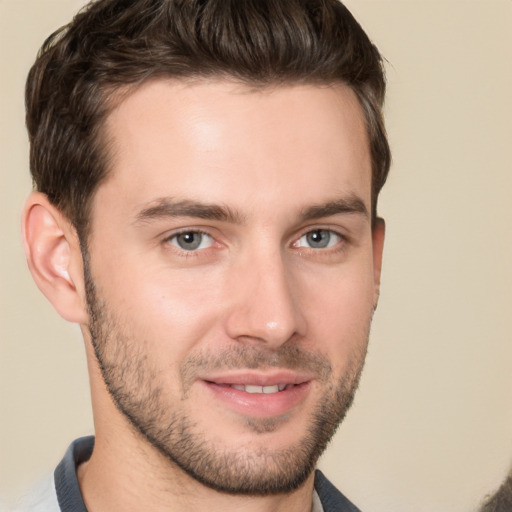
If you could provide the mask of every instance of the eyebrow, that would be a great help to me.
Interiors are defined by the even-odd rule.
[[[301,217],[302,221],[312,220],[341,214],[358,214],[368,218],[369,214],[368,210],[363,200],[356,196],[351,196],[346,198],[342,198],[319,205],[314,205],[301,211]]]
[[[137,215],[135,220],[135,224],[172,217],[188,217],[225,222],[236,224],[242,224],[246,218],[239,212],[225,205],[212,204],[186,200],[176,201],[170,198],[160,198],[151,205],[141,210]],[[346,198],[342,198],[317,205],[313,205],[300,211],[301,222],[342,214],[358,214],[368,218],[368,210],[363,200],[356,196],[351,196]]]
[[[227,206],[197,202],[189,200],[185,200],[175,201],[169,198],[163,198],[156,201],[153,205],[143,209],[137,214],[135,222],[140,223],[170,217],[191,217],[209,220],[213,220],[239,224],[243,222],[243,216],[239,213]]]

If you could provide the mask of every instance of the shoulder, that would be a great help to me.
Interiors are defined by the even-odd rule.
[[[90,457],[94,446],[94,436],[78,438],[70,445],[61,461],[54,472],[43,479],[29,492],[25,494],[12,505],[7,507],[0,505],[0,512],[59,512],[63,511],[86,512],[86,508],[82,498],[76,473],[77,466]]]
[[[315,475],[315,489],[320,499],[324,512],[361,512],[359,508],[358,508],[350,501],[325,477],[321,471],[316,470]]]
[[[59,512],[60,508],[58,502],[55,487],[53,474],[46,477],[36,484],[31,490],[20,497],[12,506],[2,509],[6,512]]]

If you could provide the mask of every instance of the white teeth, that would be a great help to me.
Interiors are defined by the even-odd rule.
[[[263,393],[263,389],[264,389],[262,386],[248,385],[245,386],[245,391],[248,393]]]
[[[284,384],[264,386],[250,385],[244,385],[232,384],[231,387],[238,390],[253,394],[271,394],[279,392],[288,389],[289,385]]]

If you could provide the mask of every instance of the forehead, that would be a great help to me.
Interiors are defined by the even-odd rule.
[[[120,102],[107,119],[106,134],[112,149],[111,169],[107,180],[99,187],[98,196],[123,208],[139,209],[163,197],[227,203],[245,207],[255,204],[266,204],[283,207],[294,202],[298,208],[338,195],[358,195],[370,207],[371,166],[368,140],[363,116],[358,100],[351,89],[341,84],[330,86],[301,85],[254,89],[227,81],[205,81],[190,83],[162,79],[148,82]]]

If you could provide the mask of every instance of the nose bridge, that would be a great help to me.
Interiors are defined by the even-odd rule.
[[[258,340],[265,343],[269,346],[276,347],[284,343],[296,334],[302,334],[304,327],[304,323],[299,306],[298,298],[295,294],[297,285],[294,281],[292,270],[287,266],[286,259],[279,248],[261,250],[246,256],[233,275],[235,282],[231,284],[236,290],[235,299],[232,304],[228,322],[228,332],[232,338]]]

